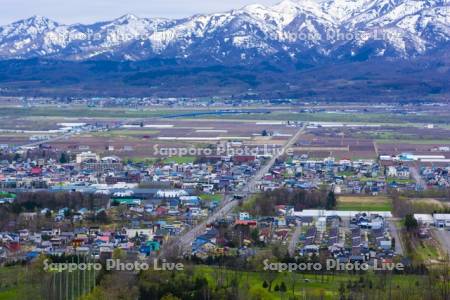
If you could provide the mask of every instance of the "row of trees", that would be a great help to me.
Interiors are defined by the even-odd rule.
[[[315,190],[309,191],[301,189],[281,189],[277,189],[273,191],[267,191],[257,195],[254,201],[250,202],[251,204],[246,207],[252,215],[268,216],[272,216],[276,214],[276,205],[286,205],[293,206],[295,210],[311,209],[315,208],[334,209],[336,206],[337,201],[334,193],[323,190]]]
[[[77,192],[61,192],[53,193],[44,191],[42,192],[27,192],[18,194],[17,199],[11,204],[13,212],[18,213],[26,211],[29,212],[44,208],[48,208],[52,210],[58,209],[66,207],[75,210],[82,208],[94,209],[97,208],[105,207],[109,200],[107,195],[89,193],[89,194]]]

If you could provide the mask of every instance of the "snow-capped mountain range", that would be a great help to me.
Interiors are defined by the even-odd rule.
[[[256,4],[223,13],[199,15],[177,20],[140,18],[128,14],[110,22],[102,22],[89,25],[63,25],[43,17],[37,16],[0,27],[0,60],[14,59],[43,58],[79,61],[88,60],[144,60],[157,57],[197,61],[209,61],[219,63],[249,63],[255,60],[263,59],[300,61],[305,60],[366,58],[375,57],[394,57],[409,58],[448,48],[450,39],[450,0],[285,0],[271,7]]]

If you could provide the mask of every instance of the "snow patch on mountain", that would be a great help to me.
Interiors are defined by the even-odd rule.
[[[446,0],[285,0],[271,7],[255,4],[226,12],[195,16],[178,20],[141,18],[128,14],[109,22],[104,22],[87,25],[63,25],[46,18],[37,16],[0,27],[0,59],[43,57],[57,59],[80,60],[100,58],[131,60],[142,60],[159,56],[189,59],[193,57],[224,61],[234,58],[250,62],[254,59],[263,59],[275,55],[292,59],[317,59],[317,55],[329,58],[357,55],[360,51],[372,52],[374,56],[394,56],[407,57],[419,55],[436,48],[447,47],[450,39],[450,2]]]

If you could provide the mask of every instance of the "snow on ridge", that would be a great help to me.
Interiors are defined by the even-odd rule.
[[[90,25],[62,25],[44,17],[37,16],[0,27],[0,59],[42,56],[69,57],[92,57],[106,53],[113,53],[123,58],[132,60],[145,59],[145,55],[162,54],[170,49],[170,55],[188,57],[199,49],[214,56],[218,53],[234,53],[229,49],[220,49],[222,45],[234,46],[242,58],[241,50],[257,49],[261,55],[270,55],[282,50],[292,57],[296,55],[288,49],[315,48],[318,53],[329,53],[335,45],[363,45],[371,40],[366,35],[359,37],[354,33],[370,34],[377,31],[398,34],[393,37],[383,37],[383,41],[401,54],[416,53],[424,53],[428,48],[436,46],[439,41],[448,41],[450,36],[450,0],[285,0],[273,6],[254,4],[228,12],[199,15],[177,20],[140,18],[129,13],[110,22],[103,22]],[[330,38],[328,32],[355,34],[353,40],[343,40]],[[376,55],[384,55],[387,49],[375,49]]]

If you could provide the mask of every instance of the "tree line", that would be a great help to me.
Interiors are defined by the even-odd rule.
[[[276,206],[281,205],[285,205],[293,207],[297,211],[305,209],[313,209],[317,208],[324,209],[335,209],[337,202],[334,192],[322,189],[320,190],[311,190],[311,191],[300,189],[290,189],[282,188],[271,191],[265,191],[255,196],[254,200],[243,206],[243,209],[248,210],[252,215],[265,216],[271,216],[276,215]]]

